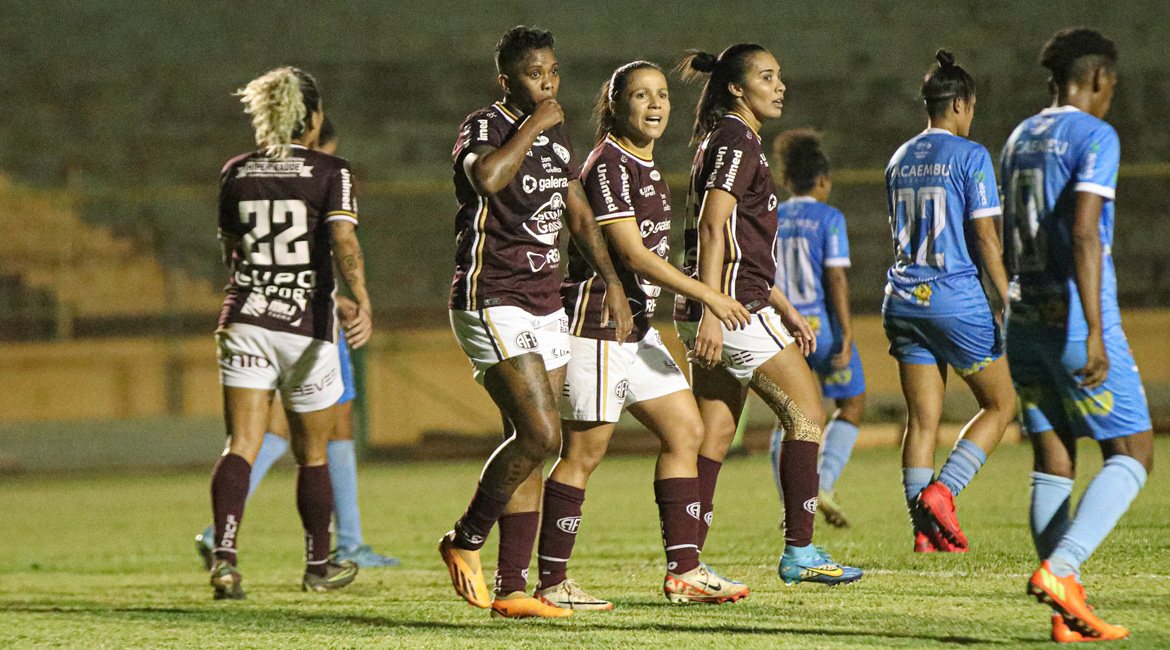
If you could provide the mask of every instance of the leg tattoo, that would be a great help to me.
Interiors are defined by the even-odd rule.
[[[820,443],[822,429],[804,415],[791,398],[774,383],[764,375],[757,371],[753,375],[750,385],[780,419],[781,427],[786,431],[792,433],[794,440]]]

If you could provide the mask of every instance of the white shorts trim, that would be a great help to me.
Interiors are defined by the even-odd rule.
[[[745,385],[749,383],[756,369],[793,342],[793,338],[785,328],[773,308],[769,306],[754,313],[749,327],[738,330],[729,330],[723,326],[722,364],[740,383]],[[699,323],[676,321],[675,325],[681,340],[689,352],[693,351]]]
[[[560,406],[562,420],[584,422],[617,422],[623,410],[636,403],[654,399],[691,388],[685,376],[664,345],[658,332],[652,327],[641,341],[634,343],[620,343],[580,337],[570,337],[571,354]]]
[[[336,343],[290,333],[275,331],[249,324],[232,323],[216,333],[220,379],[222,386],[266,390],[279,390],[285,407],[297,413],[319,411],[337,403],[344,391],[338,347]]]
[[[548,372],[568,364],[570,352],[567,315],[563,308],[545,316],[535,316],[518,307],[510,306],[497,306],[473,311],[449,310],[452,329],[460,346],[471,362],[475,379],[482,384],[484,371],[504,360],[529,353],[541,354]]]

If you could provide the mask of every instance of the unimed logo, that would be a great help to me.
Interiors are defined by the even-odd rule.
[[[571,517],[565,517],[557,520],[556,524],[559,529],[566,533],[572,534],[576,534],[578,530],[581,518],[580,516],[573,516]]]

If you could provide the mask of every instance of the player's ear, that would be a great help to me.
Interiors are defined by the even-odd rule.
[[[497,80],[500,87],[505,94],[509,94],[509,79],[506,74],[500,73]]]
[[[1103,84],[1102,83],[1102,76],[1104,73],[1104,67],[1098,66],[1093,69],[1092,78],[1092,92],[1097,93],[1101,92]]]
[[[728,90],[732,96],[738,99],[742,99],[744,95],[743,87],[733,82],[728,82]]]

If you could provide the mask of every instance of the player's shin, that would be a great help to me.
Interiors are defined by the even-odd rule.
[[[581,519],[582,508],[585,496],[585,490],[549,479],[545,483],[543,503],[543,517],[540,527],[540,536],[538,550],[539,588],[546,589],[559,584],[567,578],[567,565],[573,549]]]
[[[1031,477],[1032,484],[1029,523],[1033,541],[1040,561],[1046,559],[1051,555],[1057,544],[1071,525],[1070,510],[1071,495],[1074,484],[1073,479],[1039,472],[1032,472]]]
[[[237,536],[246,502],[248,485],[251,466],[245,458],[233,453],[226,453],[218,460],[213,471],[211,486],[211,495],[215,533],[214,555],[216,559],[226,561],[234,566],[237,562]]]
[[[701,554],[706,538],[713,520],[713,500],[722,463],[700,455],[697,458],[697,475],[698,494],[702,511],[696,536],[696,543]]]
[[[1062,576],[1079,573],[1080,566],[1096,549],[1117,524],[1147,480],[1147,472],[1140,462],[1130,456],[1116,455],[1106,461],[1101,471],[1094,477],[1078,505],[1076,517],[1049,558],[1053,575]]]
[[[330,540],[329,526],[333,510],[333,497],[328,465],[299,466],[296,490],[296,504],[304,528],[306,548],[306,572],[320,576],[326,575],[330,552]]]
[[[535,511],[504,514],[498,522],[499,542],[499,551],[496,575],[495,592],[497,596],[504,596],[516,592],[526,593],[529,565],[540,525],[540,513]]]
[[[667,570],[672,573],[684,574],[699,566],[699,550],[697,542],[702,514],[697,478],[668,478],[656,480],[654,484],[655,499],[659,510],[662,537],[667,560]]]

